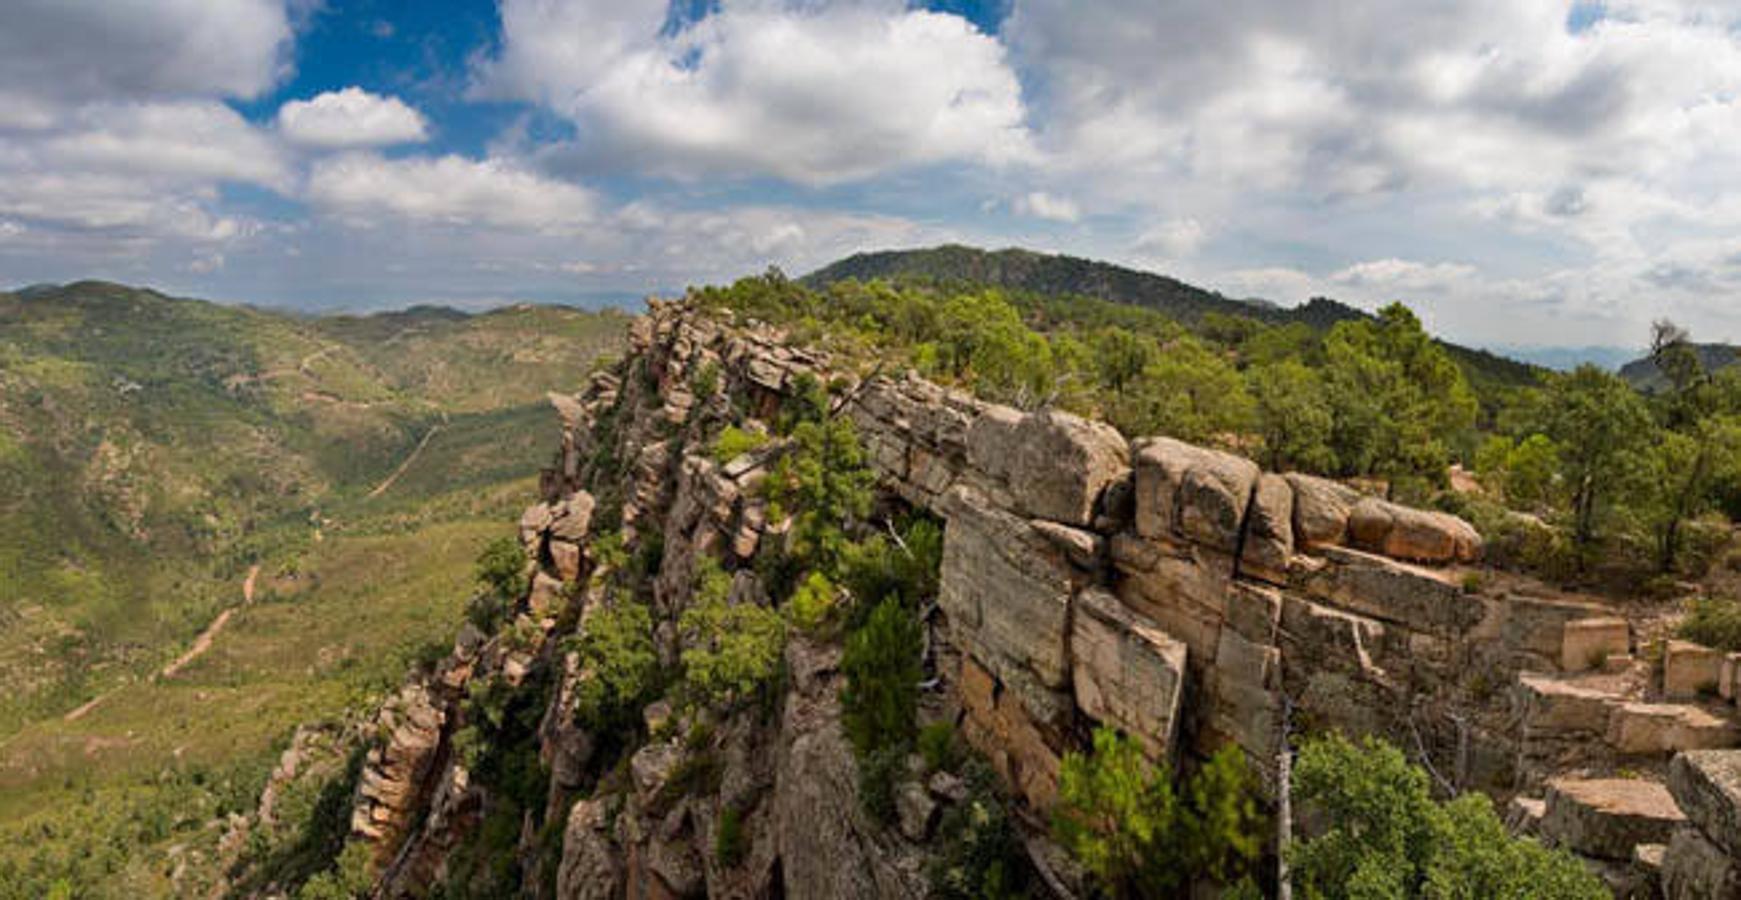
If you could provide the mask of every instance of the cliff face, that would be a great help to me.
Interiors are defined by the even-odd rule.
[[[926,511],[944,521],[942,565],[928,661],[936,677],[926,714],[954,721],[1037,823],[1054,799],[1061,759],[1097,723],[1132,734],[1155,759],[1197,758],[1230,741],[1243,748],[1271,782],[1287,727],[1385,734],[1428,765],[1443,787],[1517,798],[1516,821],[1595,859],[1621,888],[1637,881],[1633,845],[1668,843],[1680,818],[1621,833],[1636,805],[1660,804],[1669,757],[1679,749],[1733,745],[1732,710],[1691,702],[1648,704],[1647,666],[1633,661],[1627,622],[1594,601],[1474,568],[1481,539],[1456,517],[1397,506],[1320,478],[1266,473],[1244,458],[1163,438],[1128,442],[1109,427],[1059,412],[1018,412],[913,378],[864,377],[765,328],[725,324],[673,303],[636,321],[629,356],[574,397],[552,397],[562,421],[561,448],[519,530],[531,578],[514,624],[491,636],[468,631],[432,675],[410,683],[383,711],[353,812],[354,839],[373,849],[383,896],[412,895],[452,872],[455,852],[488,820],[496,798],[476,784],[454,740],[483,684],[525,689],[541,705],[531,740],[549,776],[540,803],[524,810],[514,850],[533,893],[566,897],[920,897],[938,809],[962,800],[958,783],[913,774],[897,788],[898,828],[872,822],[856,803],[857,766],[839,727],[839,647],[795,637],[786,645],[786,682],[777,709],[679,721],[661,703],[647,709],[649,740],[620,772],[589,784],[588,768],[605,736],[575,727],[570,698],[587,674],[559,639],[584,625],[603,598],[587,587],[605,561],[593,539],[608,524],[631,549],[659,543],[650,600],[665,663],[676,659],[676,626],[702,556],[726,560],[736,602],[769,603],[753,562],[787,531],[756,490],[767,451],[716,462],[705,438],[733,419],[772,419],[807,375],[836,384],[834,414],[853,418],[879,481],[880,503]],[[1728,844],[1721,789],[1705,789],[1709,814],[1673,844],[1684,878],[1730,878],[1709,851]],[[1623,763],[1643,776],[1639,790],[1612,790],[1595,777]],[[1059,890],[1071,878],[1040,845],[1033,856]],[[744,836],[741,851],[718,853],[725,827]]]

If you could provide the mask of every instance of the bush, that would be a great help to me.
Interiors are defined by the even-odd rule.
[[[1596,900],[1610,896],[1600,881],[1565,851],[1550,851],[1530,840],[1509,838],[1485,795],[1468,794],[1442,806],[1432,800],[1426,773],[1409,763],[1397,748],[1370,736],[1358,744],[1334,735],[1305,743],[1293,774],[1296,799],[1330,827],[1321,835],[1293,846],[1289,853],[1296,886],[1307,900],[1342,898],[1357,900],[1421,897],[1443,898],[1528,897],[1537,900]]]
[[[878,604],[866,622],[849,636],[841,666],[847,682],[841,694],[843,726],[860,759],[886,748],[909,748],[915,733],[919,684],[923,677],[921,665],[922,631],[919,622],[892,596]]]
[[[951,771],[957,768],[961,762],[961,751],[956,739],[955,727],[947,721],[939,721],[926,726],[918,732],[917,746],[928,772]]]
[[[712,457],[719,465],[724,465],[741,456],[759,449],[767,444],[769,438],[764,434],[739,428],[735,426],[728,426],[719,433],[714,442],[712,450]]]
[[[645,603],[620,597],[616,602],[597,611],[585,622],[584,631],[570,643],[579,658],[583,676],[576,686],[574,712],[577,723],[583,728],[598,735],[634,729],[638,726],[640,709],[654,696],[659,669],[657,653],[653,642],[651,613]]]
[[[692,376],[691,389],[695,397],[701,400],[707,400],[716,395],[720,387],[721,379],[721,370],[719,364],[711,359],[701,365]]]
[[[1182,794],[1175,790],[1170,766],[1149,764],[1136,743],[1105,727],[1095,730],[1093,755],[1067,753],[1061,768],[1058,800],[1054,812],[1054,830],[1059,840],[1109,894],[1122,897],[1173,897],[1197,878],[1228,886],[1245,877],[1259,856],[1263,841],[1254,783],[1242,751],[1231,745],[1221,749],[1188,781]]]
[[[938,851],[928,872],[935,895],[943,900],[1003,900],[1028,896],[1033,873],[1004,803],[995,788],[995,777],[984,764],[974,761],[965,773],[968,795],[966,801],[947,810],[938,827]]]
[[[472,625],[488,635],[497,631],[506,619],[516,603],[525,595],[529,587],[527,574],[528,562],[519,541],[512,536],[504,536],[490,542],[479,555],[474,567],[475,578],[482,589],[468,604],[466,615]]]
[[[835,610],[836,589],[832,581],[820,572],[812,572],[794,593],[787,607],[789,616],[794,626],[805,632],[818,632],[830,621]]]
[[[720,813],[715,838],[715,856],[718,863],[724,868],[734,868],[741,862],[747,849],[747,842],[743,831],[741,814],[735,807],[727,806]]]
[[[751,603],[729,603],[731,579],[711,557],[702,557],[691,605],[680,617],[679,628],[685,645],[680,658],[684,669],[686,699],[702,705],[745,699],[770,682],[779,671],[785,640],[785,623],[777,612]]]
[[[1677,630],[1678,637],[1716,649],[1732,652],[1741,651],[1741,600],[1731,597],[1700,596],[1691,601],[1686,618]]]
[[[904,774],[906,753],[902,746],[886,746],[859,757],[858,762],[858,794],[861,805],[869,816],[879,823],[886,825],[893,823],[896,816],[895,787]]]

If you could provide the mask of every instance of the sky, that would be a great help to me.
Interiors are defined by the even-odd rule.
[[[101,277],[194,296],[312,310],[440,303],[474,308],[513,301],[620,303],[779,267],[798,274],[855,251],[958,243],[1064,252],[1155,270],[1228,294],[1291,304],[1326,295],[1367,308],[1401,299],[1441,335],[1479,345],[1640,346],[1652,319],[1670,316],[1706,340],[1741,339],[1741,1],[1727,0],[501,0],[8,0],[0,6],[0,285]]]

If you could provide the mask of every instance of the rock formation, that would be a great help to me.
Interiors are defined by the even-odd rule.
[[[1162,437],[1129,442],[1109,427],[1062,412],[1011,410],[911,376],[863,375],[764,326],[712,318],[686,303],[657,304],[633,326],[630,355],[574,397],[553,397],[562,425],[560,449],[520,527],[532,587],[517,613],[522,624],[462,642],[433,678],[407,687],[385,711],[355,806],[354,837],[377,848],[384,896],[414,895],[443,873],[443,853],[479,822],[481,798],[452,746],[470,681],[554,672],[538,750],[551,774],[544,816],[563,830],[555,860],[540,862],[530,818],[521,843],[527,871],[544,865],[558,897],[922,897],[925,844],[939,807],[960,800],[956,787],[910,778],[898,790],[899,828],[868,822],[855,801],[856,765],[838,728],[836,650],[795,639],[787,649],[788,683],[778,716],[766,725],[740,716],[709,724],[699,747],[676,737],[664,717],[621,778],[576,801],[595,739],[575,728],[563,700],[583,675],[557,638],[583,624],[601,600],[582,588],[601,562],[593,542],[604,522],[634,545],[660,540],[651,604],[668,642],[702,554],[725,559],[739,572],[733,595],[766,602],[750,561],[785,534],[754,487],[766,471],[762,455],[713,460],[703,436],[739,415],[767,421],[808,381],[835,382],[835,413],[854,420],[885,501],[928,512],[944,522],[935,701],[1037,818],[1053,802],[1061,759],[1096,722],[1131,733],[1152,758],[1186,762],[1232,741],[1273,778],[1284,707],[1299,726],[1385,735],[1431,769],[1440,787],[1518,798],[1516,824],[1588,857],[1621,889],[1658,864],[1670,897],[1734,897],[1741,802],[1734,751],[1707,751],[1737,744],[1733,704],[1682,696],[1689,679],[1721,681],[1725,659],[1678,651],[1666,693],[1633,655],[1625,617],[1602,603],[1478,568],[1481,538],[1458,517],[1400,506],[1319,477],[1264,472],[1248,459]],[[714,853],[722,818],[730,813],[748,844],[728,866]],[[715,767],[713,792],[674,788],[702,764]]]

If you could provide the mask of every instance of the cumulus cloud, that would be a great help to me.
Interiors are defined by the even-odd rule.
[[[201,95],[254,97],[276,83],[285,72],[293,30],[284,0],[154,0],[148,3],[105,0],[11,0],[0,6],[0,84],[11,90],[62,101],[174,98]]]
[[[1012,203],[1012,208],[1017,214],[1061,222],[1076,222],[1081,216],[1079,206],[1067,197],[1056,196],[1042,191],[1035,191],[1017,197]]]
[[[227,241],[252,231],[248,221],[216,210],[218,186],[224,182],[247,183],[288,191],[294,177],[274,142],[227,106],[210,102],[164,103],[87,104],[59,115],[51,127],[16,135],[0,145],[0,214],[58,229],[97,230],[133,238],[169,238],[203,241]]]
[[[1429,264],[1393,258],[1360,262],[1330,274],[1330,280],[1342,285],[1367,286],[1383,289],[1402,289],[1414,291],[1434,291],[1446,289],[1478,273],[1473,266],[1453,263],[1437,263]]]
[[[504,0],[502,52],[480,72],[480,90],[486,95],[524,98],[543,103],[580,126],[581,139],[566,155],[570,163],[590,169],[629,169],[676,177],[768,175],[813,186],[861,179],[903,167],[954,160],[997,166],[1031,156],[1019,83],[1000,42],[955,15],[912,9],[892,0],[826,3],[725,0],[717,10],[672,32],[664,28],[667,6],[663,0],[576,0]]]
[[[277,123],[279,131],[293,143],[324,149],[371,147],[421,142],[427,139],[427,124],[423,115],[396,97],[377,95],[353,86],[320,94],[308,100],[294,100],[286,103],[278,110]]]
[[[384,217],[449,226],[480,226],[542,232],[571,230],[595,219],[597,202],[593,193],[583,187],[545,177],[499,159],[474,160],[455,155],[432,158],[388,159],[372,153],[355,153],[316,161],[310,172],[307,191],[309,201],[356,224],[370,224]]]
[[[1201,247],[1208,234],[1198,220],[1185,218],[1161,222],[1146,229],[1137,237],[1134,249],[1142,255],[1163,260],[1174,260],[1195,255]]]

